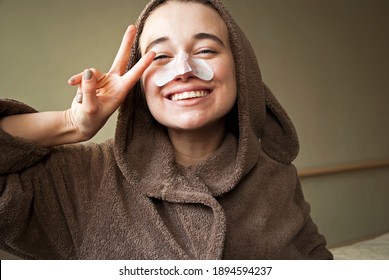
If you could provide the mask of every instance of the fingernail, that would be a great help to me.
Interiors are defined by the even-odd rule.
[[[73,77],[69,79],[69,82],[72,83],[76,81],[77,80]]]
[[[76,97],[76,101],[79,103],[82,103],[83,95],[82,93],[77,93]]]
[[[90,80],[92,78],[93,74],[93,72],[89,69],[88,69],[84,71],[84,79],[86,80]]]

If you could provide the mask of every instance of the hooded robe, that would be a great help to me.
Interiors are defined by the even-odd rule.
[[[219,13],[227,25],[236,70],[237,88],[237,102],[228,119],[229,130],[221,146],[206,159],[194,166],[183,167],[176,164],[173,147],[164,127],[155,121],[147,107],[138,83],[130,92],[119,110],[115,139],[99,144],[75,144],[44,148],[25,140],[0,131],[0,248],[20,257],[30,259],[331,259],[332,255],[326,248],[326,242],[311,219],[309,204],[305,201],[295,167],[291,163],[298,154],[299,146],[295,129],[287,114],[262,80],[255,54],[245,36],[220,1],[210,0],[211,4]],[[139,31],[132,50],[129,68],[140,58],[136,47],[147,16],[163,1],[150,1],[136,22]],[[37,111],[22,103],[9,99],[0,99],[0,117]]]

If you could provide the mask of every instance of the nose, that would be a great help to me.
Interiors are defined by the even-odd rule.
[[[189,62],[187,57],[185,58],[177,59],[174,72],[174,79],[180,79],[184,81],[185,81],[191,77],[192,75],[193,77],[193,70]]]
[[[162,67],[156,72],[154,77],[155,83],[158,87],[161,87],[173,80],[181,79],[182,81],[186,81],[190,78],[196,77],[203,80],[208,81],[212,80],[214,74],[212,68],[205,60],[201,59],[194,59],[190,57],[185,51],[180,51],[174,59]]]

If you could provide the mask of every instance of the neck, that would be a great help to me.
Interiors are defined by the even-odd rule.
[[[223,141],[225,132],[224,125],[218,125],[214,126],[191,131],[186,130],[182,130],[168,129],[168,133],[171,141],[175,150],[175,159],[177,163],[181,165],[186,167],[195,165],[206,158],[220,147]]]

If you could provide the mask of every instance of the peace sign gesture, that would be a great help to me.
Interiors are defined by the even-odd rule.
[[[135,26],[131,25],[127,29],[122,40],[121,45],[109,72],[103,73],[93,68],[89,69],[70,78],[68,83],[73,86],[78,85],[77,94],[72,103],[69,116],[70,120],[80,134],[81,138],[90,139],[101,129],[108,119],[117,109],[127,96],[127,94],[140,78],[143,73],[151,63],[155,55],[154,51],[147,53],[126,73],[127,63],[130,57],[131,49],[137,31]]]
[[[127,94],[140,78],[143,73],[151,63],[155,56],[155,52],[150,52],[146,54],[126,73],[127,63],[130,57],[132,45],[137,31],[135,27],[131,25],[127,29],[124,35],[121,45],[111,68],[108,73],[102,73],[95,69],[87,69],[83,72],[73,76],[68,82],[71,85],[78,86],[77,94],[73,101],[70,109],[63,111],[53,111],[12,115],[0,118],[0,129],[14,136],[20,137],[34,142],[39,145],[46,146],[52,146],[79,142],[88,140],[96,134],[125,99]]]

